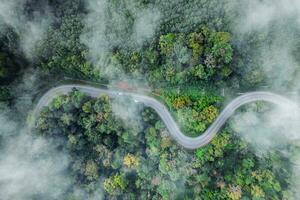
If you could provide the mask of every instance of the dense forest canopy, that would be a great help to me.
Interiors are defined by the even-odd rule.
[[[227,103],[235,96],[251,90],[270,90],[295,99],[299,97],[299,34],[300,4],[291,0],[249,0],[245,1],[231,0],[163,0],[16,0],[8,1],[0,0],[0,148],[2,153],[0,157],[0,191],[2,199],[179,199],[256,199],[297,199],[299,192],[299,116],[263,102],[254,103],[241,108],[210,144],[194,151],[186,150],[173,141],[163,123],[154,111],[140,103],[135,103],[130,99],[116,99],[103,96],[92,98],[76,90],[56,98],[42,112],[35,124],[34,130],[28,130],[27,126],[31,119],[30,112],[42,94],[50,88],[71,80],[91,82],[110,88],[117,88],[119,83],[127,85],[122,89],[140,93],[145,91],[165,104],[186,134],[193,137],[201,135],[213,122]]]
[[[280,155],[273,154],[261,159],[253,154],[248,144],[242,141],[232,134],[232,129],[225,130],[206,147],[192,152],[183,149],[172,141],[164,125],[159,119],[155,112],[148,108],[142,108],[139,116],[143,125],[137,129],[124,125],[124,121],[113,113],[112,100],[107,96],[101,96],[97,99],[93,99],[75,90],[70,94],[56,98],[49,107],[43,110],[37,124],[38,134],[58,140],[62,148],[66,148],[71,157],[70,164],[70,172],[75,178],[75,183],[65,198],[72,199],[75,185],[79,185],[91,193],[102,187],[104,191],[103,197],[107,198],[134,199],[238,199],[245,197],[260,199],[267,197],[273,199],[282,199],[288,185],[286,181],[289,177],[288,171],[283,172],[279,169],[274,169],[269,160],[276,162],[283,168],[289,170]],[[83,196],[74,199],[84,199],[87,197]]]

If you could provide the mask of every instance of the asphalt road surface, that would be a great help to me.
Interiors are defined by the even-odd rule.
[[[181,145],[185,148],[190,149],[196,149],[204,146],[210,142],[226,122],[231,115],[242,105],[257,101],[264,101],[268,102],[282,106],[287,106],[294,110],[294,108],[298,108],[295,103],[280,95],[269,92],[249,92],[237,97],[233,100],[227,105],[216,119],[211,125],[204,133],[197,137],[190,137],[181,132],[180,128],[171,115],[166,106],[161,103],[157,100],[152,97],[144,95],[128,92],[117,91],[108,89],[102,89],[94,87],[77,84],[72,84],[68,85],[64,85],[56,87],[51,89],[42,96],[38,102],[32,114],[34,118],[38,117],[39,113],[43,107],[48,105],[53,99],[59,95],[66,94],[70,92],[74,88],[93,97],[97,97],[101,95],[101,94],[105,94],[111,97],[116,98],[123,96],[128,96],[132,98],[135,102],[140,102],[147,106],[153,108],[158,114],[162,120],[165,124],[171,136]]]

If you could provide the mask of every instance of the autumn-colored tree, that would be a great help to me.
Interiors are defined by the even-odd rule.
[[[127,154],[124,158],[123,160],[123,164],[127,167],[130,168],[134,168],[138,166],[139,164],[139,159],[135,156],[131,154]]]
[[[177,109],[179,109],[189,105],[191,103],[190,99],[186,96],[182,96],[175,98],[173,102],[173,106]]]
[[[228,190],[227,188],[227,193],[228,197],[232,200],[240,200],[242,196],[242,191],[240,186],[229,185]]]
[[[219,113],[218,109],[214,106],[210,105],[212,106],[209,106],[203,109],[203,111],[201,113],[201,118],[209,123],[211,123],[215,120]]]

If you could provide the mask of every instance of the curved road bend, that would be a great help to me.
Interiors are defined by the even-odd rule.
[[[108,89],[102,89],[90,86],[86,86],[78,84],[72,84],[68,85],[64,85],[53,88],[43,95],[33,111],[32,115],[34,118],[38,117],[39,113],[43,107],[48,105],[53,99],[59,95],[66,94],[72,91],[73,88],[75,88],[82,92],[87,94],[93,97],[97,97],[102,94],[105,94],[111,97],[126,96],[132,97],[134,101],[142,103],[154,109],[158,114],[162,120],[165,124],[171,135],[179,144],[188,149],[196,149],[205,145],[209,143],[214,137],[220,129],[234,112],[237,109],[242,105],[257,101],[265,101],[280,105],[297,106],[295,103],[282,96],[269,92],[249,92],[237,97],[228,104],[216,119],[206,131],[201,135],[197,137],[189,137],[180,131],[179,127],[175,121],[166,107],[161,103],[157,100],[151,97],[139,94],[128,92],[124,92],[116,91]]]

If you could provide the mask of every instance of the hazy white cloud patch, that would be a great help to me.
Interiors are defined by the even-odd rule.
[[[159,21],[161,16],[159,11],[153,7],[142,7],[134,1],[121,1],[117,3],[105,0],[93,0],[87,2],[88,13],[85,19],[85,30],[81,37],[81,41],[88,47],[89,53],[88,57],[94,64],[94,66],[102,72],[111,76],[111,72],[119,72],[113,69],[108,70],[104,68],[115,68],[118,66],[110,65],[110,61],[109,56],[112,52],[113,48],[118,47],[127,48],[131,48],[133,47],[138,48],[145,42],[151,40],[154,36],[156,30],[159,25]]]
[[[41,11],[35,11],[32,13],[32,17],[28,18],[25,13],[24,8],[26,1],[20,0],[0,0],[0,24],[5,24],[12,28],[19,35],[20,39],[20,46],[23,51],[28,59],[32,59],[34,56],[34,49],[36,44],[43,39],[46,32],[48,28],[52,22],[54,18],[49,9],[49,5],[44,5]]]
[[[145,41],[147,41],[153,37],[155,33],[156,27],[158,26],[159,22],[161,16],[159,11],[153,8],[152,9],[148,9],[142,10],[138,13],[137,14],[134,26],[133,40],[136,40],[137,43],[141,45]]]
[[[6,141],[4,145],[1,149],[0,162],[0,185],[1,199],[6,200],[13,199],[18,200],[31,199],[35,197],[47,197],[53,199],[57,199],[62,198],[72,184],[71,178],[66,175],[66,171],[68,166],[68,156],[63,152],[56,151],[55,146],[49,141],[39,138],[34,138],[27,134],[25,129],[20,131],[20,135],[16,135],[11,137],[5,137],[1,139]]]

